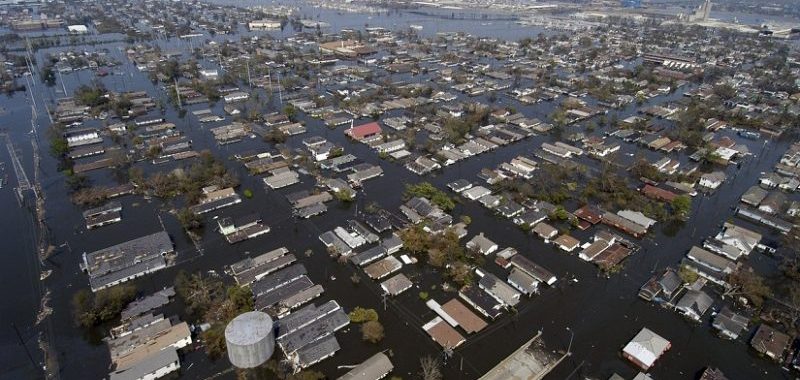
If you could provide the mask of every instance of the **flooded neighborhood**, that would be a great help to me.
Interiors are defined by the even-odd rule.
[[[564,2],[336,0],[332,1],[122,0],[45,2],[0,0],[0,90],[0,199],[5,239],[0,336],[0,379],[638,379],[790,379],[800,376],[800,8],[794,1],[704,0],[641,0]]]

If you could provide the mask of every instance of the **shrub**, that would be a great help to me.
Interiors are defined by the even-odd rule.
[[[352,323],[361,323],[373,321],[378,321],[378,316],[377,312],[373,309],[367,309],[359,307],[355,307],[349,314],[349,317]]]

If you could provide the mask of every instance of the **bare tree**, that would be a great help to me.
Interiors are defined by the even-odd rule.
[[[431,356],[425,356],[420,359],[420,368],[421,366],[420,375],[423,380],[441,380],[443,377],[441,372],[440,365],[439,361],[435,358]]]

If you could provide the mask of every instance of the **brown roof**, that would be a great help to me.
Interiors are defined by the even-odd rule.
[[[616,243],[598,255],[597,256],[594,261],[596,264],[607,270],[613,267],[618,264],[623,260],[630,255],[632,251],[628,248],[618,243]]]
[[[458,322],[461,327],[468,333],[480,332],[488,324],[484,321],[455,298],[442,305],[442,308],[445,312]]]
[[[439,319],[437,323],[428,326],[426,330],[433,339],[443,347],[452,349],[457,347],[465,341],[465,338],[443,320]]]
[[[563,246],[569,248],[573,248],[577,247],[580,243],[581,242],[577,239],[569,235],[563,234],[562,234],[554,240],[555,245]]]
[[[574,212],[574,215],[581,219],[582,219],[592,224],[596,224],[600,222],[602,217],[602,213],[597,207],[589,205],[585,205]]]
[[[662,201],[671,202],[677,195],[673,192],[649,185],[645,185],[643,189],[642,188],[642,193],[646,196],[654,199]]]
[[[116,370],[126,369],[131,367],[143,359],[176,343],[191,336],[187,322],[182,322],[171,327],[147,343],[138,347],[129,353],[125,355],[115,358],[112,360],[116,366]]]

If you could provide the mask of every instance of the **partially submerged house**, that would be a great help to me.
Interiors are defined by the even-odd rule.
[[[646,328],[642,328],[637,335],[622,349],[622,355],[638,367],[645,371],[649,370],[664,353],[671,348],[671,343],[667,340]]]

